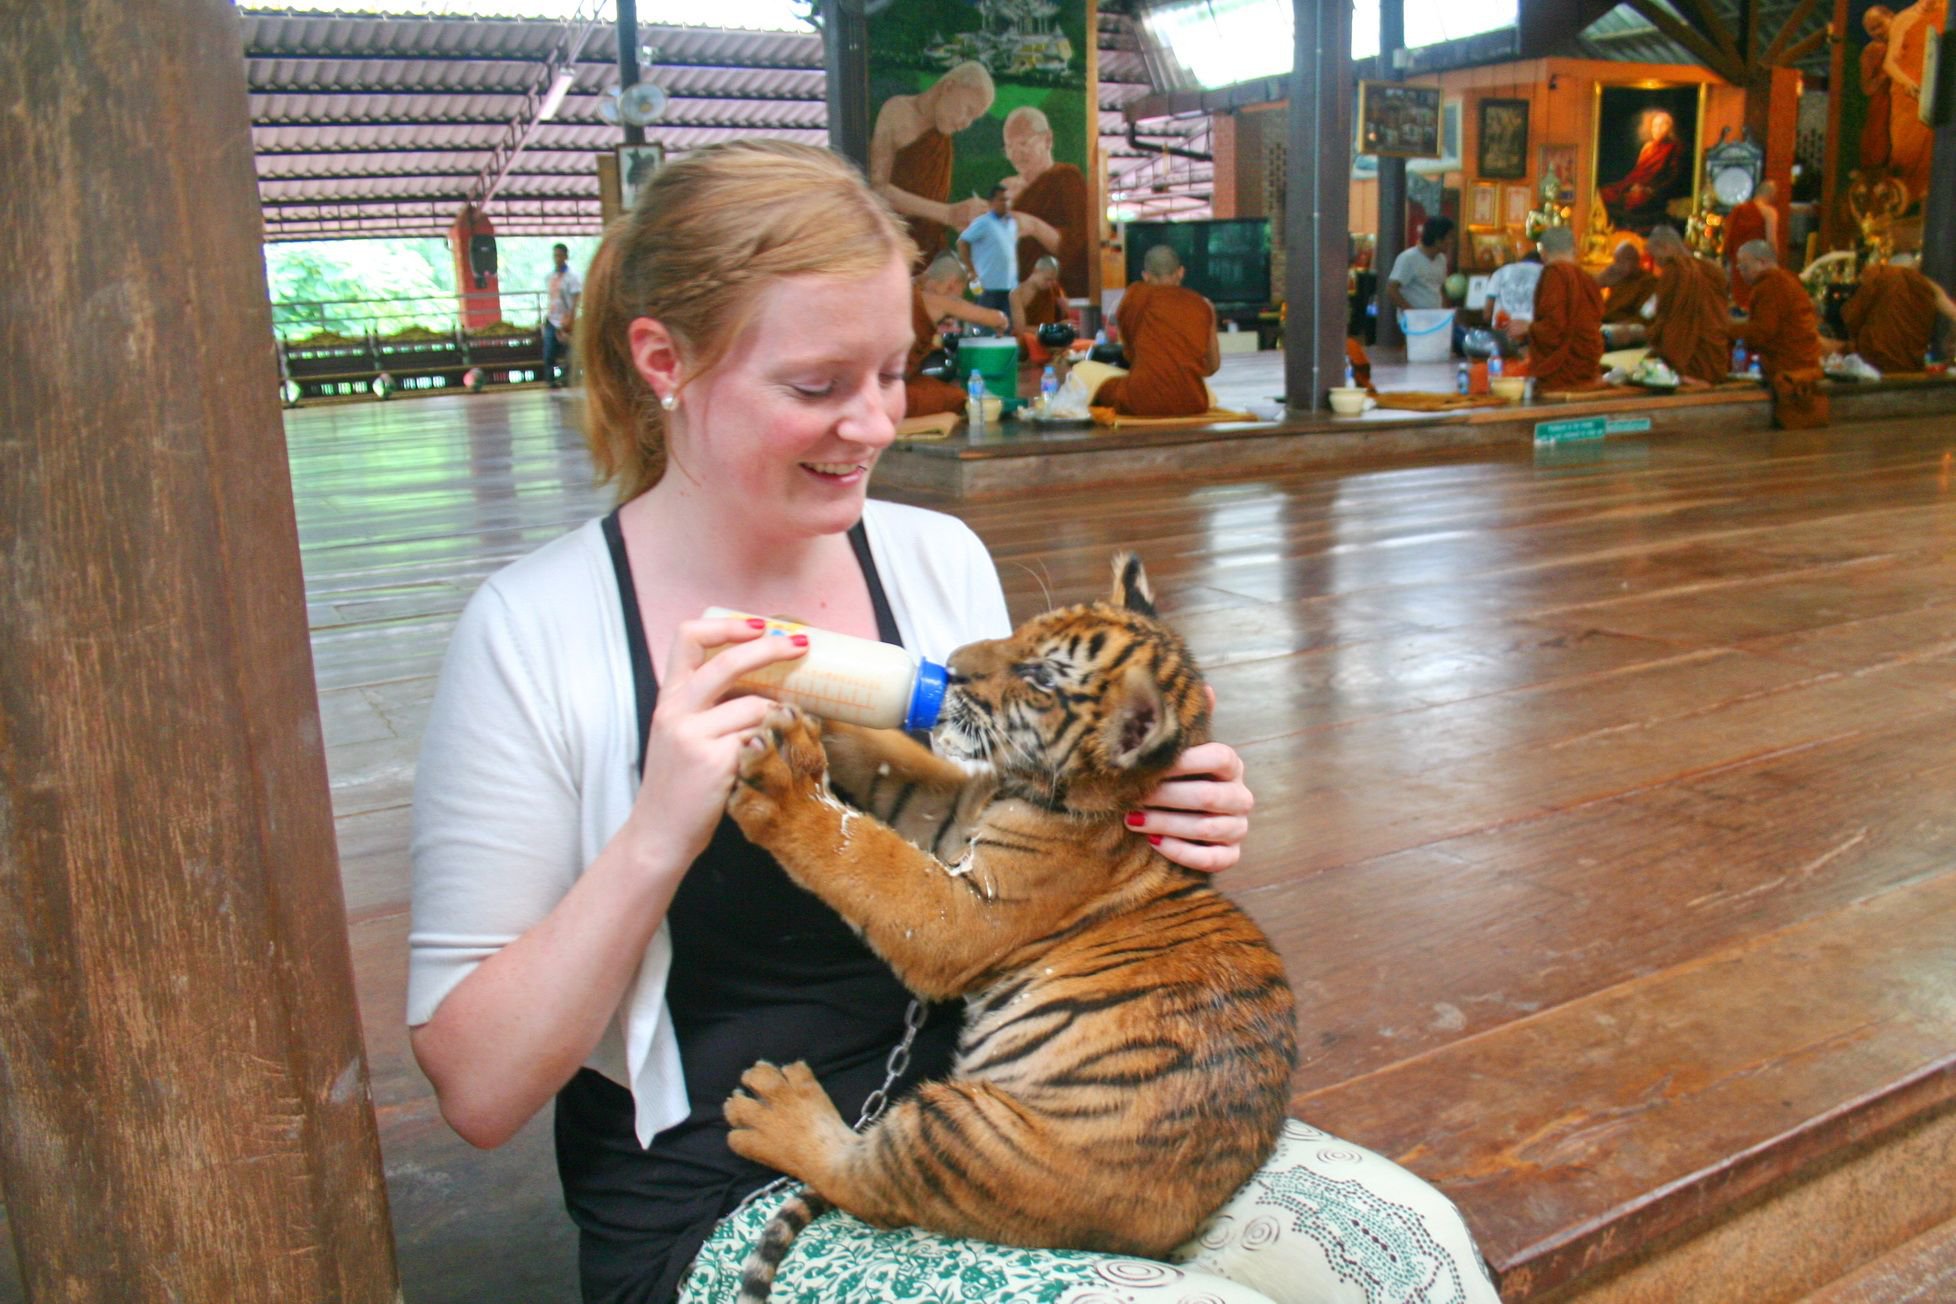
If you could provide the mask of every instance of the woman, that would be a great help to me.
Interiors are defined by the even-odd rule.
[[[413,1049],[455,1131],[478,1146],[500,1145],[554,1097],[560,1178],[580,1236],[580,1271],[586,1300],[704,1300],[729,1287],[716,1262],[745,1253],[723,1218],[772,1176],[729,1151],[720,1109],[741,1073],[757,1059],[808,1061],[844,1115],[855,1117],[904,1030],[907,994],[841,921],[796,887],[722,817],[739,745],[769,704],[726,694],[741,673],[800,651],[737,620],[700,619],[707,605],[792,614],[824,628],[902,643],[931,658],[1010,628],[1001,589],[982,544],[958,521],[864,498],[866,481],[902,410],[911,247],[889,209],[833,154],[765,140],[703,150],[663,171],[629,217],[609,232],[586,281],[583,340],[592,450],[623,506],[493,576],[473,598],[456,629],[423,746],[416,789],[409,1011]],[[1181,864],[1213,870],[1235,862],[1251,802],[1235,752],[1215,744],[1188,751],[1135,828]],[[926,1013],[898,1088],[947,1071],[956,1034],[956,1009]]]

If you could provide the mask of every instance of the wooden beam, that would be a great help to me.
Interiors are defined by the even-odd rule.
[[[223,0],[66,0],[10,8],[0,70],[14,109],[0,119],[0,285],[0,344],[12,365],[0,393],[0,666],[0,1079],[0,1175],[27,1300],[279,1300],[390,1304],[400,1296],[348,944],[281,418],[236,12]]]
[[[1700,32],[1679,20],[1653,0],[1624,0],[1627,5],[1665,36],[1684,47],[1709,69],[1733,84],[1742,86],[1745,82],[1745,69],[1734,53],[1722,49]]]
[[[1768,47],[1763,59],[1766,64],[1779,64],[1792,62],[1801,57],[1790,49],[1796,32],[1810,19],[1820,0],[1801,0],[1784,22]],[[1817,40],[1824,40],[1827,34],[1824,28],[1792,47],[1811,50]]]
[[[1747,61],[1737,35],[1726,26],[1721,13],[1698,0],[1671,0],[1671,5],[1693,29],[1701,33],[1732,60],[1742,64]],[[1741,0],[1742,5],[1753,0]]]
[[[1775,62],[1777,66],[1792,66],[1819,48],[1827,41],[1829,34],[1825,28],[1814,32],[1785,48]]]
[[[1323,404],[1328,388],[1342,383],[1348,320],[1349,212],[1353,93],[1350,54],[1351,5],[1348,0],[1294,0],[1295,40],[1289,99],[1285,214],[1286,284],[1285,367],[1287,405],[1294,411],[1309,411]]]

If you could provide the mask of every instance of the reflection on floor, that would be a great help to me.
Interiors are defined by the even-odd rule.
[[[1280,945],[1303,1001],[1297,1108],[1316,1123],[1400,1158],[1453,1194],[1507,1280],[1544,1288],[1860,1138],[1870,1119],[1910,1119],[1956,1091],[1946,1066],[1956,1054],[1956,593],[1956,426],[1941,417],[1789,435],[1726,431],[1547,452],[1516,446],[1394,464],[1116,487],[960,508],[997,557],[1014,614],[1100,592],[1115,548],[1136,547],[1218,692],[1216,733],[1241,749],[1260,800],[1244,862],[1223,880]],[[433,679],[457,611],[485,574],[604,509],[561,394],[525,393],[296,410],[288,429],[347,906],[407,1297],[419,1304],[546,1304],[574,1299],[574,1243],[556,1191],[546,1117],[496,1152],[475,1152],[442,1125],[402,1029],[410,784]],[[1232,391],[1278,393],[1279,354],[1229,358]],[[1834,1272],[1851,1238],[1805,1236],[1800,1272]],[[1892,1183],[1861,1221],[1922,1215]],[[1698,1298],[1769,1298],[1720,1284]]]

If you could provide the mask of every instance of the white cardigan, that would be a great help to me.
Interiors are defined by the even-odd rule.
[[[614,569],[599,520],[594,520],[491,576],[469,601],[452,635],[420,753],[414,794],[412,911],[407,1008],[409,1026],[427,1023],[445,996],[482,961],[544,918],[625,821],[637,793],[638,732],[632,672]],[[995,568],[981,541],[961,521],[921,509],[871,500],[864,517],[870,550],[906,649],[940,662],[962,643],[1008,634],[1011,626]],[[640,1143],[686,1117],[689,1107],[664,992],[672,951],[663,923],[646,949],[625,1000],[586,1064],[632,1090]]]

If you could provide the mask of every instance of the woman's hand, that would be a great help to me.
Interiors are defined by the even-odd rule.
[[[1237,863],[1255,798],[1244,781],[1245,768],[1240,756],[1226,744],[1212,742],[1182,751],[1155,790],[1149,794],[1142,809],[1128,814],[1127,822],[1131,830],[1148,838],[1170,861],[1191,869],[1216,873]],[[1213,689],[1205,685],[1212,711],[1215,702]]]
[[[680,623],[667,658],[649,734],[644,774],[629,822],[681,870],[703,851],[722,817],[734,778],[739,746],[758,726],[772,702],[755,695],[739,695],[726,700],[736,680],[761,666],[803,655],[807,645],[806,636],[763,636],[764,622],[756,618],[703,618]]]

